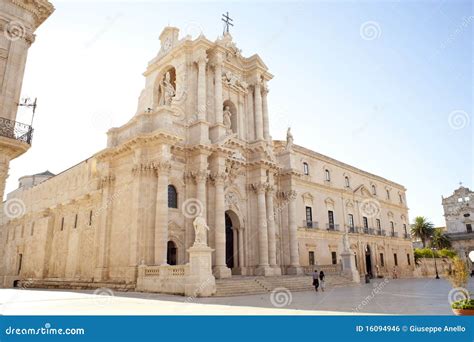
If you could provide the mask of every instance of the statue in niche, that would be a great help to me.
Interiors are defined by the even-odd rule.
[[[232,132],[231,125],[232,125],[231,120],[232,114],[229,106],[225,106],[224,108],[223,115],[223,123],[226,129],[226,133],[229,134],[233,133]]]
[[[175,89],[172,84],[171,81],[171,77],[169,72],[166,72],[166,73],[163,79],[160,84],[160,92],[161,96],[159,102],[159,106],[170,106],[173,98],[175,97],[176,93],[175,94]]]
[[[291,132],[291,127],[288,127],[287,131],[286,144],[286,150],[288,151],[292,150],[293,144],[293,136]]]
[[[207,232],[209,228],[206,223],[206,220],[202,217],[202,213],[198,213],[200,214],[195,218],[193,222],[193,226],[195,231],[195,238],[194,245],[197,246],[207,246]]]

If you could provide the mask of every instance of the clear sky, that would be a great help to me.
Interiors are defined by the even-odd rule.
[[[296,143],[406,186],[411,219],[418,215],[428,216],[436,225],[444,225],[441,195],[449,196],[461,182],[473,189],[473,37],[474,19],[471,1],[306,1],[302,2],[242,1],[235,2],[93,1],[53,1],[57,11],[37,30],[37,39],[30,49],[23,89],[23,96],[38,97],[39,103],[34,125],[35,131],[33,146],[27,154],[12,162],[6,191],[15,190],[19,176],[50,170],[57,173],[79,162],[105,147],[107,129],[124,123],[134,115],[138,96],[144,85],[143,70],[159,49],[159,35],[165,25],[179,26],[182,36],[186,33],[195,36],[201,31],[212,41],[222,34],[221,14],[228,10],[235,23],[231,33],[245,57],[258,53],[275,76],[270,83],[269,108],[273,139],[284,139],[287,125],[291,125]],[[30,112],[21,110],[18,121],[30,122]]]

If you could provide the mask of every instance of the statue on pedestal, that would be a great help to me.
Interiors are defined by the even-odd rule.
[[[225,106],[224,108],[223,115],[223,123],[226,129],[227,134],[228,134],[232,133],[231,126],[231,118],[232,114],[229,106]]]
[[[202,217],[202,213],[201,213],[194,219],[193,224],[193,225],[195,232],[195,237],[194,246],[207,246],[207,232],[209,229],[204,218]]]
[[[175,94],[175,89],[172,84],[171,81],[171,77],[169,72],[166,72],[165,76],[161,82],[160,85],[160,93],[161,95],[159,101],[159,106],[170,106],[173,98],[175,97],[176,93]]]
[[[286,140],[287,140],[286,145],[286,150],[289,151],[292,149],[293,145],[293,136],[291,132],[291,127],[288,127],[287,131],[287,135]]]

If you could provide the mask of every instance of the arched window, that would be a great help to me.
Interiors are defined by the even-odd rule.
[[[303,165],[304,176],[305,175],[309,175],[309,168],[308,163],[304,162]]]
[[[330,181],[331,180],[330,177],[330,172],[327,168],[325,171],[325,177],[326,181]]]
[[[348,189],[350,186],[350,181],[348,176],[345,176],[345,185]]]
[[[178,208],[178,199],[177,192],[176,188],[172,185],[169,185],[168,188],[168,208]]]
[[[377,194],[376,187],[373,183],[372,185],[372,194],[375,195]]]
[[[386,189],[387,200],[390,200],[390,190],[388,189]]]

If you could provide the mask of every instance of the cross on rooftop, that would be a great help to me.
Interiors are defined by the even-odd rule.
[[[231,19],[228,12],[225,13],[227,14],[222,14],[222,19],[221,19],[224,23],[224,34],[227,33],[229,33],[229,30],[230,26],[234,26],[232,22],[233,21],[232,17]]]

